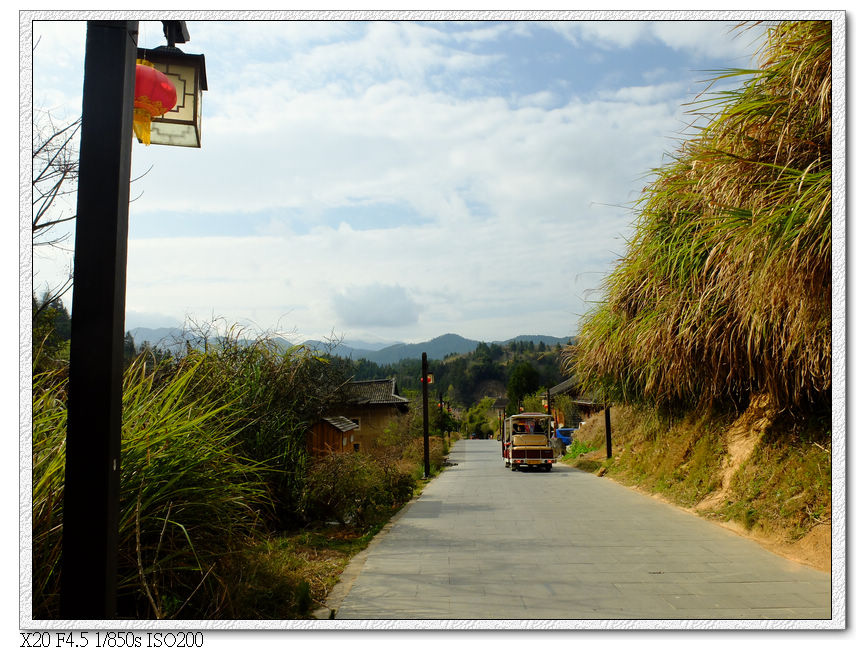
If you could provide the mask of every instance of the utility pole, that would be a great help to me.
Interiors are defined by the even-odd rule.
[[[446,435],[445,430],[444,406],[443,395],[440,390],[438,394],[439,418],[440,434],[442,442],[442,448],[444,451],[444,443]]]

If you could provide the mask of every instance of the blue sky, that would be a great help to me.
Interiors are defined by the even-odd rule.
[[[634,217],[631,207],[651,172],[676,148],[690,120],[683,106],[702,90],[713,69],[752,66],[761,30],[730,32],[734,22],[716,21],[234,21],[188,21],[190,40],[182,49],[206,55],[209,88],[204,97],[203,145],[201,150],[135,145],[130,219],[126,326],[166,326],[216,317],[256,329],[282,332],[297,340],[334,334],[351,339],[420,341],[449,332],[490,342],[529,332],[570,337],[625,245]],[[33,101],[38,119],[46,110],[57,120],[74,118],[79,110],[85,23],[41,21],[34,24]],[[70,267],[71,253],[40,247],[34,253],[34,286],[52,284]],[[154,47],[164,44],[159,21],[140,22],[139,46]]]

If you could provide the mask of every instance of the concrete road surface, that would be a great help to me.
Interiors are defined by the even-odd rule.
[[[831,619],[830,575],[778,557],[744,537],[611,481],[557,463],[552,472],[510,472],[500,459],[500,443],[488,440],[464,440],[455,444],[449,459],[458,464],[445,470],[362,555],[357,556],[332,594],[330,605],[341,619]]]

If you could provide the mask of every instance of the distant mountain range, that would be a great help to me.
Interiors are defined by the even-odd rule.
[[[332,342],[308,340],[303,343],[310,348],[337,356],[355,359],[366,359],[380,365],[394,364],[405,358],[420,358],[425,351],[430,360],[440,360],[451,354],[464,354],[474,351],[481,341],[468,339],[456,334],[443,334],[426,342],[409,344],[405,343],[372,343],[354,340],[350,341]],[[196,337],[177,328],[141,328],[130,330],[137,347],[146,342],[150,345],[173,349],[185,344],[187,340],[193,345],[199,344]],[[549,346],[568,345],[572,338],[543,335],[521,335],[504,341],[487,342],[506,345],[513,341],[543,343]],[[293,343],[277,337],[274,341],[288,348]]]

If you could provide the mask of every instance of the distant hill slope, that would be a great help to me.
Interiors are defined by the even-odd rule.
[[[314,349],[344,358],[365,359],[380,365],[394,364],[404,359],[415,358],[420,359],[424,351],[430,360],[441,360],[452,354],[465,354],[475,350],[481,341],[469,339],[453,333],[448,333],[421,343],[397,343],[384,347],[380,344],[370,343],[362,341],[346,341],[339,343],[334,343],[312,340],[308,340],[303,343]],[[150,328],[141,327],[130,330],[137,347],[146,342],[150,345],[174,349],[181,341],[189,340],[194,346],[196,337],[178,328]],[[569,337],[556,337],[545,335],[520,335],[511,339],[492,342],[504,346],[513,341],[543,343],[550,346],[558,344],[566,345],[571,342]],[[293,344],[288,341],[277,337],[276,342],[287,347]]]
[[[354,359],[364,359],[380,365],[396,364],[405,359],[420,359],[424,351],[430,360],[441,360],[452,354],[464,354],[472,352],[476,349],[480,341],[469,339],[453,333],[448,333],[425,342],[412,344],[398,343],[378,350],[360,349],[344,345],[335,346],[330,352],[336,356],[347,357]],[[545,335],[521,335],[505,341],[495,341],[494,343],[504,346],[513,341],[520,342],[527,342],[532,341],[536,344],[542,342],[546,345],[553,346],[557,344],[566,345],[572,340],[568,337],[556,337]],[[320,349],[326,349],[325,344],[307,340],[307,344]]]
[[[429,359],[441,360],[450,353],[463,354],[473,351],[480,342],[468,339],[456,334],[449,333],[435,338],[427,342],[412,344],[396,344],[375,352],[369,351],[359,351],[358,356],[381,365],[396,363],[403,359],[410,358],[420,358],[425,351]]]

